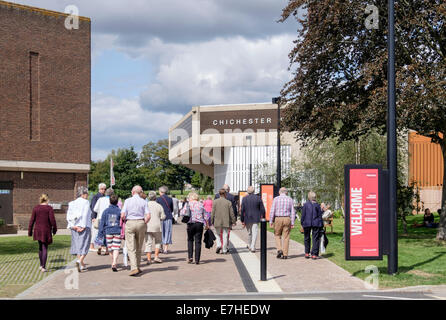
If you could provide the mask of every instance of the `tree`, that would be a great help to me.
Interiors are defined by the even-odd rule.
[[[132,188],[136,185],[140,185],[144,191],[148,189],[147,181],[139,168],[139,161],[138,154],[135,152],[133,146],[128,149],[119,149],[114,157],[114,171],[116,182],[114,190],[117,195],[123,199],[130,197]]]
[[[386,129],[387,87],[387,0],[376,0],[375,4],[379,11],[379,29],[367,29],[365,23],[369,14],[364,11],[370,1],[356,0],[290,0],[282,13],[281,22],[294,15],[301,26],[293,49],[289,54],[290,68],[294,66],[293,79],[284,86],[281,94],[288,107],[284,112],[284,129],[296,132],[296,138],[307,145],[314,138],[323,140],[332,137],[343,141],[356,140],[376,127],[382,135]],[[446,37],[444,25],[446,10],[446,3],[441,0],[396,0],[396,69],[397,91],[397,122],[399,130],[410,129],[430,138],[442,147],[444,164],[446,168],[446,69]],[[446,170],[444,170],[441,219],[437,239],[446,240]],[[304,12],[303,17],[298,16],[300,12]]]

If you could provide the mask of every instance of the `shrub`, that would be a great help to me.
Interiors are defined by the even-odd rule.
[[[5,220],[4,219],[0,219],[0,226],[4,225],[5,224]]]

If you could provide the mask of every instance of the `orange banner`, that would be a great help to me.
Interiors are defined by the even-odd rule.
[[[274,197],[274,185],[261,185],[261,196],[266,212],[266,220],[269,221],[269,217]]]

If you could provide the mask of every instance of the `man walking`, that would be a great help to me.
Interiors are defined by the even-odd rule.
[[[226,192],[223,188],[219,192],[219,198],[214,201],[212,209],[211,220],[211,224],[215,226],[216,232],[217,248],[216,253],[220,253],[221,250],[223,254],[228,253],[228,245],[229,239],[228,232],[231,225],[235,226],[236,220],[231,202],[226,199]]]
[[[274,229],[275,238],[277,250],[277,259],[287,259],[288,257],[290,230],[294,228],[294,223],[296,216],[294,207],[294,203],[293,199],[287,196],[288,192],[286,188],[281,188],[279,191],[279,197],[274,198],[270,213],[270,224]],[[283,245],[282,242],[282,237],[283,239]]]
[[[97,217],[98,214],[94,209],[97,202],[100,198],[105,196],[106,188],[106,184],[104,183],[100,183],[98,187],[98,194],[94,195],[91,201],[90,208],[92,213],[91,216],[92,221],[91,236],[90,251],[97,251],[94,246],[94,242],[97,236],[98,232],[98,228],[95,228],[94,225],[98,225],[99,224],[95,224]]]
[[[301,223],[304,230],[305,259],[310,259],[310,252],[311,240],[310,236],[312,232],[313,246],[311,252],[311,258],[314,260],[319,259],[319,251],[321,231],[323,227],[322,211],[320,205],[316,201],[316,194],[312,191],[308,193],[308,201],[303,205],[302,212]]]
[[[150,214],[147,201],[143,200],[140,196],[142,189],[139,185],[132,188],[132,197],[125,200],[121,213],[121,218],[126,221],[125,234],[126,244],[130,261],[131,269],[130,276],[136,276],[142,272],[140,268],[142,249],[145,237],[146,229],[146,224],[150,219]]]
[[[260,196],[254,194],[254,187],[250,186],[247,190],[248,196],[244,197],[242,201],[241,208],[241,213],[240,217],[243,225],[247,229],[249,238],[248,239],[248,247],[251,252],[255,253],[255,247],[257,238],[258,230],[258,224],[261,219],[265,217],[265,210],[263,202]]]
[[[233,211],[237,222],[238,211],[237,208],[237,202],[235,199],[234,195],[231,194],[229,185],[225,184],[226,185],[223,185],[222,189],[225,190],[226,199],[230,201],[232,205]],[[218,199],[220,196],[219,192],[218,194],[216,194],[214,199]]]

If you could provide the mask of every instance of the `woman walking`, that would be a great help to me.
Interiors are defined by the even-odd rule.
[[[118,206],[118,195],[112,194],[109,199],[111,205],[106,209],[105,209],[102,215],[101,222],[98,233],[99,237],[106,239],[107,246],[108,252],[112,253],[111,256],[112,263],[111,267],[113,272],[117,272],[117,260],[119,255],[119,251],[121,246],[121,228],[120,224],[121,210]]]
[[[212,197],[213,196],[209,195],[206,200],[205,200],[203,204],[205,211],[205,217],[207,221],[209,226],[211,226],[211,218],[212,208],[213,202]]]
[[[189,195],[189,201],[188,205],[190,210],[190,218],[187,224],[187,230],[188,252],[188,263],[193,263],[194,241],[195,243],[195,264],[200,264],[201,249],[201,245],[203,233],[203,228],[209,229],[209,224],[205,218],[205,211],[203,205],[198,201],[199,197],[197,193],[191,192]]]
[[[152,248],[155,247],[155,255],[154,262],[159,263],[163,263],[159,256],[162,240],[162,223],[166,218],[166,216],[163,208],[160,204],[156,202],[157,196],[156,191],[150,191],[148,197],[149,201],[148,206],[150,214],[150,219],[147,224],[147,227],[145,239],[146,246],[145,247],[145,252],[147,256],[147,265],[152,263],[151,257],[152,253]]]
[[[77,193],[78,198],[75,200],[70,202],[69,204],[67,213],[68,229],[71,229],[71,249],[70,253],[73,255],[77,255],[78,260],[76,262],[79,273],[87,269],[85,265],[84,260],[89,251],[89,247],[91,238],[91,229],[92,225],[90,205],[88,199],[88,189],[85,187],[79,187]]]
[[[42,194],[39,200],[40,204],[33,208],[31,219],[29,223],[28,232],[28,236],[33,236],[33,240],[38,241],[39,249],[40,271],[46,272],[46,264],[48,252],[48,247],[52,242],[52,235],[55,235],[57,231],[57,226],[54,214],[53,208],[48,205],[49,201],[48,195]],[[34,226],[34,232],[32,231]]]

